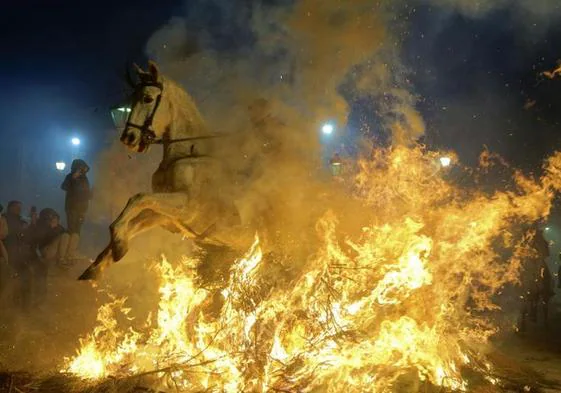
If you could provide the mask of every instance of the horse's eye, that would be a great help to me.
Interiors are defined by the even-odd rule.
[[[147,103],[151,103],[155,100],[150,96],[144,96],[143,98],[143,102],[149,104]]]

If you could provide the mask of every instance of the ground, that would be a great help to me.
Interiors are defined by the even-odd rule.
[[[532,369],[543,375],[549,380],[558,382],[560,386],[543,389],[552,392],[556,391],[561,392],[561,297],[559,294],[553,298],[550,307],[550,314],[549,325],[546,329],[543,325],[530,323],[528,326],[528,331],[523,335],[513,332],[507,335],[495,343],[498,350],[519,363]]]
[[[56,364],[60,364],[62,354],[70,355],[75,351],[77,344],[77,338],[89,332],[95,322],[95,307],[97,293],[91,285],[81,285],[74,279],[77,273],[88,261],[67,269],[53,269],[50,274],[48,287],[49,293],[46,303],[28,313],[23,313],[13,307],[10,303],[3,305],[4,309],[0,321],[0,366],[6,370],[25,370],[29,372],[38,372],[50,369]]]

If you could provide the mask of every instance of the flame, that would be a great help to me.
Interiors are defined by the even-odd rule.
[[[245,256],[232,263],[229,281],[220,290],[224,303],[217,316],[212,317],[204,310],[212,293],[198,287],[194,267],[198,261],[186,258],[174,267],[164,257],[159,265],[160,301],[155,324],[149,325],[141,332],[118,329],[116,310],[123,309],[125,299],[115,300],[99,308],[97,328],[81,342],[77,356],[66,360],[64,371],[89,379],[130,376],[140,372],[152,372],[169,379],[182,391],[212,390],[229,392],[312,391],[339,392],[390,391],[400,379],[413,377],[451,390],[466,391],[471,387],[463,375],[466,366],[482,372],[491,384],[501,384],[479,350],[497,330],[489,320],[488,313],[499,308],[492,299],[506,284],[518,282],[522,257],[528,254],[527,242],[512,230],[514,225],[544,217],[549,213],[553,196],[561,187],[561,153],[546,160],[544,176],[537,181],[514,173],[515,190],[486,193],[456,186],[439,172],[438,153],[428,153],[419,148],[400,147],[374,153],[373,159],[360,161],[354,184],[354,198],[362,203],[364,210],[356,213],[369,221],[359,235],[341,239],[337,211],[327,211],[317,225],[319,240],[316,253],[307,261],[301,274],[287,283],[274,285],[267,281],[265,260],[257,237]],[[513,251],[510,257],[501,256],[494,245],[497,240]]]

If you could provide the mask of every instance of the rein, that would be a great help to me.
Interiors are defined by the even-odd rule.
[[[159,89],[160,93],[156,98],[154,108],[148,117],[147,117],[142,125],[135,124],[130,121],[130,117],[132,116],[132,110],[130,113],[125,126],[127,128],[135,128],[141,131],[141,142],[146,145],[170,143],[175,143],[192,141],[197,140],[210,139],[226,137],[228,135],[214,134],[174,139],[164,141],[163,139],[157,139],[155,132],[151,129],[153,121],[162,99],[164,88],[163,83],[159,82],[142,82],[138,84],[136,88],[155,87]]]
[[[165,141],[167,143],[172,144],[170,143],[186,142],[196,140],[198,140],[220,138],[228,137],[230,135],[215,134],[211,134],[209,135],[194,137],[189,137],[176,139],[172,139]],[[157,140],[155,140],[150,143],[155,144],[164,144],[164,141],[161,139]]]

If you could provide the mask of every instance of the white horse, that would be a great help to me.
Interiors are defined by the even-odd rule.
[[[152,193],[143,193],[132,196],[119,216],[110,226],[111,239],[109,244],[81,276],[80,280],[96,279],[104,269],[123,258],[127,254],[129,239],[158,225],[174,232],[181,232],[204,246],[212,244],[236,248],[249,246],[252,238],[251,234],[240,227],[241,220],[233,201],[223,196],[216,180],[221,165],[212,155],[215,136],[209,132],[193,100],[179,85],[163,77],[154,62],[149,62],[148,72],[135,65],[140,82],[136,84],[129,118],[120,139],[122,143],[137,152],[146,151],[151,144],[161,144],[163,148],[163,158],[152,178]]]

